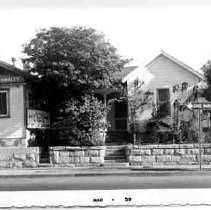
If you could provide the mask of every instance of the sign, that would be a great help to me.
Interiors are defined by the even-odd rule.
[[[190,108],[195,109],[200,109],[207,110],[211,110],[211,103],[207,102],[192,102],[192,107]]]
[[[22,77],[14,76],[1,76],[0,79],[0,83],[12,83],[23,82],[23,78]]]
[[[28,109],[27,112],[27,128],[31,128],[33,129],[38,128],[43,129],[50,128],[50,116],[49,112],[38,110],[34,110]]]

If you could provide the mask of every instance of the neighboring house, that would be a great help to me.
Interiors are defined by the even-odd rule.
[[[27,147],[27,140],[26,117],[26,111],[29,107],[30,87],[30,82],[32,81],[32,77],[26,72],[17,68],[14,66],[4,62],[0,61],[0,147],[5,147],[9,146],[14,147]]]
[[[190,94],[190,92],[194,86],[196,86],[199,82],[203,80],[203,76],[199,72],[195,70],[163,51],[161,51],[157,56],[144,66],[140,66],[128,67],[123,70],[117,77],[121,78],[123,83],[127,85],[128,93],[129,95],[131,89],[135,86],[139,85],[139,83],[144,82],[143,91],[148,91],[152,93],[151,100],[152,104],[157,105],[166,102],[167,106],[165,107],[166,111],[166,115],[170,120],[173,115],[173,104],[176,99],[185,100]],[[108,115],[107,119],[111,125],[109,131],[129,131],[128,118],[128,106],[126,102],[113,102],[111,106],[111,110]],[[146,106],[145,110],[140,114],[139,119],[141,121],[150,119],[152,116],[153,106]],[[187,91],[181,93],[181,91],[175,93],[173,90],[174,85],[178,85],[181,89],[183,82],[187,83]]]

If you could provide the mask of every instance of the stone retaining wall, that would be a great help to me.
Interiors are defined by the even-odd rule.
[[[50,147],[50,163],[54,165],[55,166],[64,166],[73,167],[78,166],[76,167],[85,166],[98,166],[103,165],[104,161],[105,151],[106,146],[90,147],[68,147],[60,146],[58,147]]]
[[[129,161],[130,165],[137,165],[153,167],[165,166],[184,165],[197,165],[199,162],[199,148],[198,144],[182,144],[180,145],[172,144],[170,145],[148,145],[140,146],[134,145],[136,146],[130,145],[126,146],[126,152],[127,160]],[[203,144],[202,147],[202,161],[203,165],[211,165],[211,144]]]
[[[20,148],[10,147],[0,147],[0,168],[18,168],[37,167],[39,163],[39,148],[37,147]]]

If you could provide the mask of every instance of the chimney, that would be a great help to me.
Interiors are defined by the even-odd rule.
[[[13,64],[13,66],[15,66],[16,58],[12,57],[11,60]]]
[[[30,65],[27,61],[23,61],[22,59],[23,66],[23,70],[26,71],[30,70]]]

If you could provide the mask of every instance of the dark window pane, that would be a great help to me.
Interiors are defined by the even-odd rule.
[[[167,116],[171,114],[170,98],[170,90],[168,89],[158,89],[158,95],[157,99],[158,99],[157,103],[159,108],[160,113],[163,117]]]
[[[7,93],[5,92],[0,92],[0,115],[6,115],[7,113]]]
[[[127,101],[125,100],[123,101],[115,101],[115,117],[118,118],[127,118]]]

